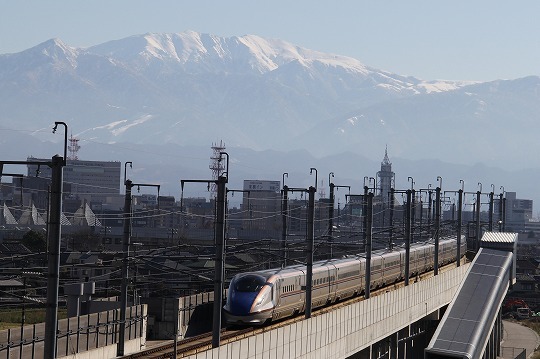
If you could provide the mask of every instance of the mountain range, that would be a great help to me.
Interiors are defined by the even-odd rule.
[[[466,178],[475,191],[478,182],[517,191],[529,198],[536,196],[534,178],[539,172],[540,158],[534,155],[540,148],[536,139],[540,125],[540,77],[534,76],[518,79],[481,82],[426,80],[395,74],[368,66],[353,58],[306,49],[284,41],[255,36],[223,37],[190,31],[181,33],[137,35],[86,48],[70,47],[59,39],[52,39],[22,52],[0,55],[0,130],[10,134],[0,139],[0,149],[11,160],[28,156],[49,157],[41,154],[59,146],[46,141],[62,141],[48,132],[54,121],[64,121],[83,147],[78,155],[80,159],[141,160],[148,172],[140,171],[151,180],[175,183],[171,171],[163,171],[163,166],[178,166],[177,176],[209,176],[210,144],[223,140],[242,178],[281,179],[281,172],[307,173],[311,166],[319,166],[325,172],[343,173],[343,179],[359,182],[364,176],[374,176],[387,145],[396,167],[402,167],[396,178],[397,185],[407,185],[406,177],[412,176],[445,177],[458,186],[458,180]],[[435,181],[427,178],[420,180],[427,184]],[[303,175],[301,183],[311,181]]]

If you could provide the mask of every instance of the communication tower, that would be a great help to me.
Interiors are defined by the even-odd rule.
[[[210,188],[212,193],[213,197],[215,197],[217,193],[217,187],[216,182],[225,169],[225,163],[219,159],[221,159],[221,154],[225,149],[225,144],[221,139],[219,143],[213,143],[211,148],[213,152],[211,157],[211,161],[209,167],[212,172],[212,179],[215,183],[212,183]]]
[[[68,158],[66,159],[71,160],[78,160],[78,158],[77,154],[79,149],[81,148],[78,143],[79,139],[74,137],[71,133],[69,140],[68,150],[69,150]]]

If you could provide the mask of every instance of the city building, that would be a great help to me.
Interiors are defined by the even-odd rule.
[[[243,199],[241,209],[244,214],[244,222],[243,226],[244,230],[252,231],[254,230],[275,231],[281,228],[281,217],[275,214],[280,213],[281,209],[280,181],[258,180],[244,180],[243,189]]]
[[[526,230],[525,228],[526,226],[532,218],[533,214],[533,200],[527,199],[518,199],[515,192],[506,192],[505,197],[505,227],[506,231],[522,232]]]
[[[117,161],[94,161],[68,160],[63,172],[64,194],[76,196],[80,198],[84,198],[90,201],[105,201],[105,197],[112,195],[119,195],[121,183],[121,163]],[[27,167],[27,173],[28,177],[37,177],[51,180],[52,171],[50,167],[46,165],[41,166],[30,164]],[[49,160],[29,157],[27,161],[51,161]]]

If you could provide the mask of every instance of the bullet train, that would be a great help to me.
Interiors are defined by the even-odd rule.
[[[295,265],[286,267],[238,274],[231,279],[224,309],[225,321],[229,324],[258,325],[305,312],[306,265]],[[364,256],[358,255],[336,259],[313,262],[312,273],[312,309],[365,293],[366,260]],[[399,247],[390,250],[372,251],[370,288],[374,289],[403,280],[405,272],[405,248]],[[411,277],[432,269],[434,264],[434,242],[411,244],[410,251],[410,264],[409,271]],[[457,239],[440,239],[439,244],[439,266],[455,261],[457,253]],[[466,242],[462,239],[460,253],[464,256],[466,249]]]

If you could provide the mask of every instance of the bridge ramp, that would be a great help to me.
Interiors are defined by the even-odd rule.
[[[495,357],[500,347],[500,308],[509,286],[511,279],[513,256],[512,252],[486,248],[481,248],[473,261],[465,278],[440,323],[431,341],[425,351],[425,359],[460,358],[474,359],[483,357],[485,352],[488,351],[486,358]],[[492,345],[497,345],[495,351]]]

